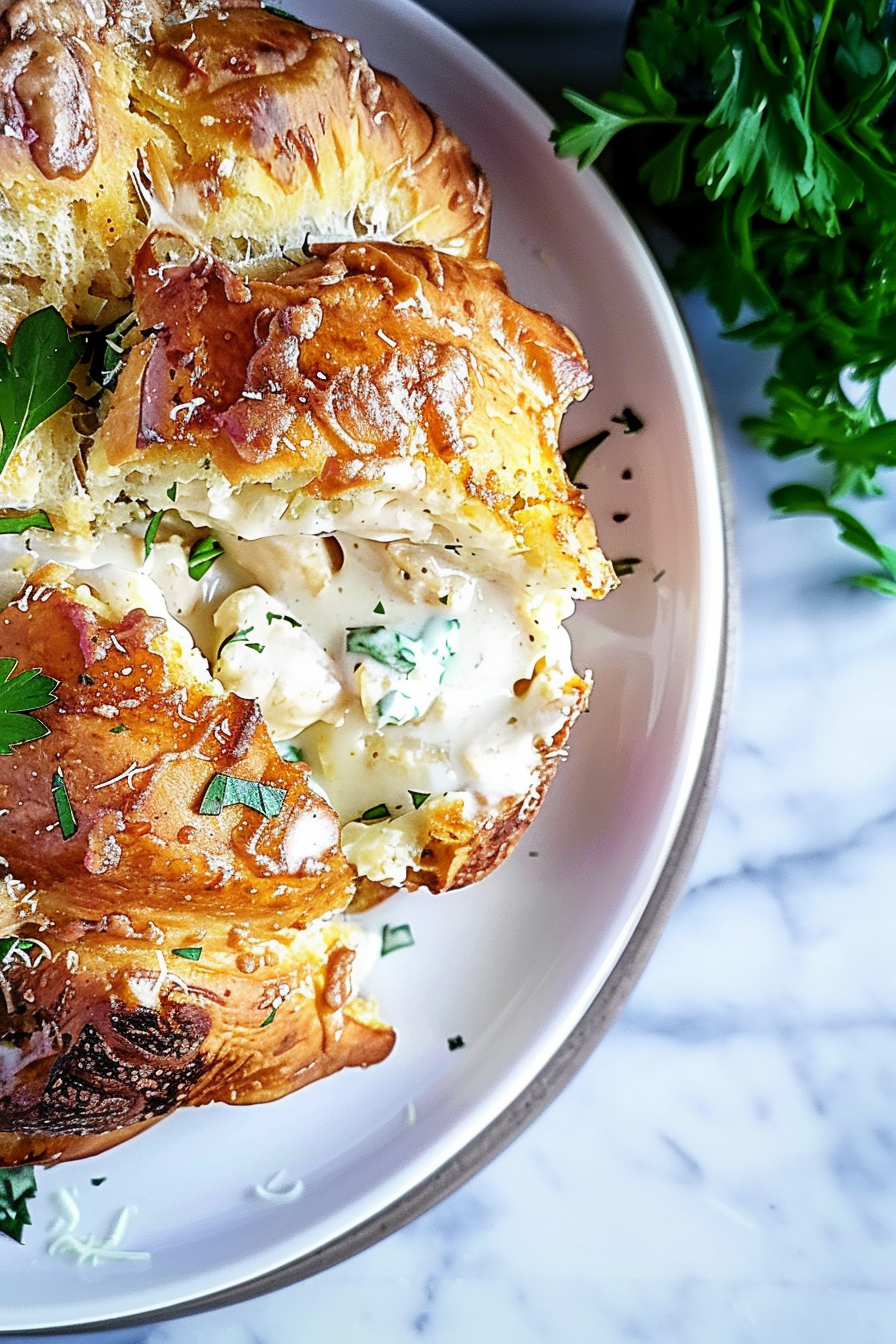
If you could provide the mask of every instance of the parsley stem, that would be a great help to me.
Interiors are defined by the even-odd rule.
[[[812,96],[816,78],[818,64],[829,26],[836,4],[838,0],[828,0],[813,45],[806,81],[803,109],[803,114],[807,122],[809,121]]]

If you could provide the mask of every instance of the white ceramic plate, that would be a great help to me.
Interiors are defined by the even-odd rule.
[[[548,143],[549,122],[513,84],[460,38],[406,0],[302,0],[302,18],[359,37],[370,62],[396,73],[469,142],[491,181],[496,206],[492,246],[518,299],[550,311],[578,332],[595,371],[595,392],[566,419],[567,445],[608,426],[614,431],[583,472],[604,547],[611,557],[639,556],[643,563],[609,600],[580,611],[573,622],[577,664],[596,673],[591,711],[574,729],[570,754],[540,815],[508,864],[478,887],[441,897],[402,895],[368,917],[370,924],[411,922],[417,945],[380,961],[370,986],[399,1035],[392,1057],[371,1071],[349,1071],[271,1106],[185,1111],[102,1158],[42,1172],[25,1247],[1,1244],[2,1330],[14,1333],[171,1313],[305,1275],[394,1229],[469,1175],[534,1114],[598,1037],[655,937],[695,829],[718,720],[725,642],[726,577],[722,509],[712,432],[693,357],[671,300],[627,218],[595,176],[556,160]],[[123,1204],[138,1208],[124,1246],[151,1251],[151,1261],[80,1267],[45,1254],[60,1187],[77,1187],[84,1233],[105,1234]],[[305,1183],[301,1198],[282,1206],[263,1202],[252,1189],[280,1169]],[[628,405],[646,422],[640,435],[628,435],[610,419]],[[458,1034],[467,1046],[451,1053],[446,1040]]]

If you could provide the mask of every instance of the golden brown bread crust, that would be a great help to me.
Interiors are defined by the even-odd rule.
[[[526,794],[521,797],[507,799],[497,808],[475,818],[465,817],[462,802],[449,799],[440,800],[428,813],[429,838],[418,865],[408,870],[404,885],[411,890],[425,888],[435,893],[462,888],[480,881],[502,864],[512,851],[539,809],[560,762],[565,756],[566,744],[574,721],[587,705],[590,687],[586,681],[577,678],[576,698],[562,726],[549,743],[539,745],[541,763]],[[363,877],[358,880],[356,893],[349,908],[350,913],[359,913],[375,906],[395,893],[398,888]]]
[[[216,248],[259,234],[246,225],[268,214],[320,221],[310,240],[368,235],[434,242],[444,251],[484,256],[488,240],[490,201],[487,185],[464,144],[394,78],[370,68],[354,40],[261,11],[247,9],[219,22],[217,14],[169,27],[164,38],[141,52],[132,93],[135,106],[169,133],[158,144],[150,166],[167,210],[194,234]]]
[[[23,1052],[6,1087],[0,1091],[0,1163],[62,1160],[84,1155],[83,1138],[96,1136],[90,1152],[109,1146],[181,1106],[211,1103],[250,1104],[276,1099],[344,1067],[367,1066],[385,1059],[394,1044],[394,1033],[349,1002],[354,951],[334,931],[323,957],[281,948],[277,966],[261,965],[253,974],[239,972],[230,949],[230,968],[212,933],[203,946],[203,960],[211,953],[212,967],[167,956],[166,965],[176,978],[161,987],[156,1004],[135,1001],[134,985],[152,986],[160,972],[139,942],[94,930],[69,943],[46,931],[41,935],[54,957],[31,968],[21,963],[3,968],[0,1039]]]
[[[133,611],[116,624],[102,619],[47,566],[0,618],[3,654],[59,680],[56,703],[39,712],[51,733],[0,758],[0,842],[7,874],[0,893],[0,1131],[29,1136],[27,1161],[70,1155],[66,1136],[109,1135],[150,1121],[183,1104],[268,1101],[345,1066],[375,1063],[390,1050],[394,1034],[351,1001],[354,951],[349,933],[336,925],[303,935],[305,922],[347,904],[353,889],[352,873],[338,849],[336,816],[308,787],[306,769],[280,761],[253,702],[213,694],[180,678],[159,621]],[[198,802],[215,768],[284,788],[283,810],[270,820],[238,804],[213,817],[198,814]],[[79,825],[67,840],[56,820],[50,784],[60,770]],[[22,1146],[0,1136],[0,1161],[22,1160]],[[290,852],[290,835],[308,836],[312,841],[304,863]],[[202,947],[199,962],[176,957],[177,947]]]
[[[233,487],[266,481],[292,499],[349,499],[363,487],[380,488],[392,464],[414,462],[434,497],[432,509],[447,525],[474,530],[504,553],[522,552],[559,585],[573,585],[579,595],[602,595],[613,582],[580,491],[569,483],[557,445],[558,424],[570,400],[584,396],[592,380],[576,337],[550,318],[513,301],[496,262],[445,257],[431,248],[365,243],[316,248],[317,259],[273,282],[243,280],[220,261],[200,254],[183,265],[166,260],[171,240],[159,235],[141,249],[134,266],[135,302],[140,327],[160,329],[131,352],[89,464],[95,489],[140,495],[145,487],[197,475],[207,459]]]
[[[302,248],[303,242],[367,234],[416,238],[461,253],[481,254],[487,245],[490,205],[487,185],[465,146],[393,78],[371,71],[353,42],[255,8],[234,6],[188,23],[164,24],[155,0],[85,5],[82,0],[16,0],[0,12],[0,336],[7,339],[20,317],[50,302],[71,325],[112,320],[128,292],[128,267],[147,230],[147,215],[156,210],[197,241],[234,260]]]
[[[18,658],[21,668],[39,667],[60,682],[56,704],[40,713],[51,733],[0,758],[0,848],[18,879],[41,892],[41,913],[56,924],[96,920],[125,907],[138,923],[167,908],[170,920],[191,922],[237,906],[245,922],[272,929],[301,925],[345,906],[352,896],[352,875],[338,848],[338,824],[332,811],[309,786],[306,767],[281,760],[254,701],[219,695],[179,677],[159,647],[165,623],[134,610],[116,625],[104,620],[57,582],[51,568],[37,573],[0,618],[3,656]],[[218,815],[200,815],[198,805],[216,771],[262,782],[286,792],[282,811],[271,819],[241,806],[227,807]],[[61,769],[79,825],[77,833],[67,841],[56,821],[50,781]]]
[[[24,1165],[53,1165],[58,1162],[94,1157],[136,1136],[158,1122],[156,1118],[145,1122],[100,1135],[66,1135],[62,1136],[8,1133],[0,1133],[0,1166],[14,1167]]]

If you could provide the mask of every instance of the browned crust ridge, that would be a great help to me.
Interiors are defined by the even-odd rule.
[[[579,595],[601,596],[613,583],[612,571],[598,549],[594,526],[580,490],[570,484],[556,443],[564,409],[592,386],[588,367],[577,339],[552,318],[513,301],[497,263],[448,257],[429,247],[362,242],[316,248],[317,259],[272,281],[242,279],[220,260],[199,254],[180,262],[181,242],[159,234],[141,249],[134,266],[135,302],[141,328],[158,330],[132,350],[94,448],[91,468],[98,488],[111,488],[134,472],[131,489],[197,475],[208,460],[237,491],[245,483],[266,482],[289,495],[336,501],[383,485],[390,463],[417,463],[439,503],[440,519],[477,529],[500,549],[519,552],[561,584],[574,585]]]
[[[462,803],[446,800],[430,811],[430,837],[421,855],[421,862],[409,871],[404,885],[411,890],[425,888],[435,893],[465,887],[480,881],[498,868],[510,854],[536,815],[560,762],[566,756],[566,744],[573,724],[587,704],[590,689],[584,680],[577,679],[575,703],[571,706],[563,725],[548,743],[542,742],[539,748],[541,761],[528,791],[520,797],[509,797],[494,811],[473,819],[465,817]],[[398,888],[366,878],[360,878],[349,912],[354,913],[372,908],[395,893]]]
[[[352,999],[355,949],[338,925],[306,938],[305,924],[346,906],[354,889],[353,873],[338,848],[338,819],[308,784],[306,768],[281,761],[253,702],[210,693],[178,671],[162,622],[138,610],[113,623],[64,584],[61,570],[39,570],[0,619],[3,653],[60,681],[55,702],[39,712],[50,733],[0,758],[0,844],[7,874],[0,896],[0,935],[19,940],[20,955],[6,954],[0,967],[0,1039],[5,1051],[0,1109],[0,1161],[55,1160],[86,1151],[75,1139],[129,1133],[180,1106],[219,1100],[240,1104],[274,1099],[342,1067],[374,1063],[390,1051],[394,1034]],[[197,804],[217,768],[284,790],[283,807],[274,818],[234,805],[217,816],[200,814]],[[299,864],[289,848],[290,829],[310,818],[321,843]],[[62,777],[79,827],[66,839],[56,813],[52,786]],[[200,961],[178,956],[174,948],[201,948]]]

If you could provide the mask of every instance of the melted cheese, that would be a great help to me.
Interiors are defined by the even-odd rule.
[[[419,858],[428,831],[420,797],[460,796],[467,816],[525,797],[541,764],[541,750],[565,724],[578,694],[564,621],[574,606],[567,594],[533,589],[512,562],[497,576],[471,546],[336,534],[333,538],[279,536],[249,540],[216,530],[225,553],[198,581],[189,576],[188,551],[199,534],[169,509],[148,559],[144,559],[142,524],[76,549],[47,532],[20,537],[0,537],[0,588],[13,594],[31,567],[48,560],[68,562],[116,613],[138,606],[167,620],[171,638],[198,681],[217,680],[227,690],[258,701],[273,737],[298,747],[343,824],[343,848],[362,875],[398,886]],[[296,857],[313,852],[321,836],[295,836]],[[358,629],[379,632],[359,652]],[[389,657],[390,647],[405,649],[405,657]],[[360,820],[370,809],[380,814],[372,821]]]

